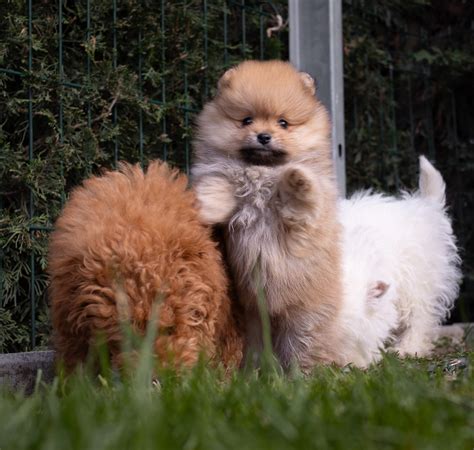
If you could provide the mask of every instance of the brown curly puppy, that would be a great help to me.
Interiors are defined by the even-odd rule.
[[[145,174],[139,166],[121,164],[119,171],[106,172],[103,176],[90,178],[72,192],[71,196],[56,224],[56,228],[51,237],[49,252],[50,295],[56,351],[69,371],[85,360],[97,335],[105,336],[113,365],[120,365],[123,339],[121,320],[127,318],[137,332],[143,334],[149,321],[153,303],[158,302],[158,329],[154,349],[161,361],[182,366],[192,366],[202,353],[215,362],[222,362],[228,367],[239,365],[242,352],[242,346],[227,290],[228,282],[219,253],[208,229],[199,222],[193,192],[187,190],[187,177],[159,162],[152,162]]]

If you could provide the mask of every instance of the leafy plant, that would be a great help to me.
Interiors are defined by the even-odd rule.
[[[9,351],[48,345],[46,274],[48,236],[70,190],[85,178],[115,164],[120,158],[146,166],[149,159],[162,158],[187,171],[191,156],[190,142],[194,114],[214,91],[218,78],[226,68],[244,58],[287,58],[284,32],[262,40],[266,28],[275,25],[275,10],[285,16],[286,1],[247,1],[244,10],[238,2],[219,0],[210,1],[188,0],[157,2],[133,0],[114,2],[34,2],[30,24],[24,0],[0,0],[0,182],[0,306],[7,322],[18,324],[18,340],[10,328],[0,350]],[[24,330],[31,327],[31,340],[24,340]],[[245,44],[243,33],[242,14],[245,14]]]

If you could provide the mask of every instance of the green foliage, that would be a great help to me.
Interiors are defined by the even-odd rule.
[[[72,187],[104,167],[113,167],[119,159],[143,163],[161,156],[184,170],[189,168],[193,115],[214,91],[217,79],[226,67],[244,58],[288,58],[286,31],[266,38],[265,28],[275,25],[275,9],[286,19],[288,2],[247,0],[245,12],[245,46],[242,33],[243,18],[240,2],[219,0],[192,0],[164,1],[165,15],[161,11],[161,2],[130,0],[118,2],[114,24],[113,2],[90,2],[90,27],[86,2],[62,2],[62,31],[59,27],[58,2],[33,2],[31,29],[32,61],[29,71],[29,26],[27,9],[23,0],[0,0],[0,201],[0,320],[7,324],[0,331],[0,352],[32,349],[32,341],[24,338],[34,316],[36,346],[47,346],[49,337],[45,274],[48,234]],[[415,187],[418,152],[435,158],[447,181],[448,195],[465,259],[466,285],[474,285],[474,250],[472,181],[474,168],[472,75],[474,67],[470,22],[473,12],[472,2],[444,2],[440,0],[344,0],[345,98],[348,190],[370,186],[392,191],[399,187]],[[11,326],[18,324],[17,339]],[[469,302],[462,306],[469,316]],[[466,288],[465,299],[473,297]]]
[[[0,308],[0,353],[10,348],[14,348],[17,346],[21,347],[28,345],[29,338],[28,327],[22,324],[19,324],[13,319],[10,311]]]
[[[257,0],[245,2],[245,46],[242,39],[242,11],[239,2],[190,0],[170,1],[160,2],[129,0],[118,2],[114,17],[113,2],[90,2],[90,11],[86,2],[62,2],[61,16],[58,2],[33,2],[31,22],[31,71],[29,56],[30,43],[28,13],[24,0],[0,0],[0,162],[0,303],[2,318],[10,326],[0,331],[0,351],[24,350],[48,344],[46,286],[47,238],[71,188],[88,176],[97,173],[104,167],[112,167],[121,159],[146,164],[148,160],[162,157],[186,171],[189,167],[193,115],[214,90],[218,78],[227,67],[245,58],[286,58],[285,32],[266,38],[265,29],[275,24],[275,8],[285,17],[286,1],[262,2]],[[33,340],[27,341],[24,334],[34,315]],[[11,327],[14,322],[18,324],[17,340]],[[224,26],[227,31],[224,45]]]
[[[41,386],[39,382],[36,392],[27,398],[20,394],[0,393],[0,447],[7,449],[41,448],[68,450],[68,449],[471,449],[474,443],[474,376],[471,365],[474,364],[473,354],[453,355],[449,358],[430,362],[421,360],[403,360],[388,356],[378,365],[367,371],[345,368],[319,367],[311,377],[305,378],[297,374],[290,378],[273,373],[263,377],[255,371],[250,374],[239,373],[227,378],[219,371],[212,371],[202,365],[190,373],[178,375],[172,372],[159,371],[160,386],[157,388],[150,383],[136,383],[137,377],[123,378],[105,375],[94,377],[81,373],[67,380],[56,380],[51,386]],[[467,365],[459,365],[453,370],[452,359],[456,356],[466,357]]]
[[[403,187],[415,187],[417,179],[417,154],[424,153],[436,160],[448,179],[448,187],[453,185],[448,168],[466,157],[469,134],[462,140],[462,124],[456,122],[456,115],[470,114],[474,122],[472,107],[455,104],[465,95],[474,71],[474,51],[470,42],[472,34],[471,25],[474,9],[470,2],[455,6],[433,0],[363,0],[345,0],[344,27],[346,130],[348,185],[350,191],[357,188],[374,186],[390,191]],[[453,159],[453,149],[457,154]]]

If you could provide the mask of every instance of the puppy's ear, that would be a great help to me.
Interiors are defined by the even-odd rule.
[[[225,88],[230,86],[231,82],[231,79],[236,70],[234,66],[233,68],[228,69],[221,77],[218,82],[218,91],[220,91]]]
[[[317,86],[315,80],[308,73],[304,72],[299,72],[300,77],[306,89],[313,95],[315,95]]]

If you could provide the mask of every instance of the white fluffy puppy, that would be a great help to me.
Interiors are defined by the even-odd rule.
[[[439,172],[422,156],[420,160],[420,173],[419,190],[412,195],[404,193],[401,198],[389,197],[368,192],[355,194],[352,198],[340,202],[340,220],[343,226],[343,267],[345,292],[342,311],[340,316],[341,332],[345,334],[348,346],[345,360],[362,367],[379,359],[380,350],[386,348],[387,342],[392,342],[393,348],[401,355],[416,355],[421,356],[429,354],[441,323],[447,316],[458,294],[461,275],[460,262],[450,221],[445,208],[445,184]],[[381,280],[390,287],[381,295],[374,291],[367,301],[366,291],[374,288],[373,280]]]

